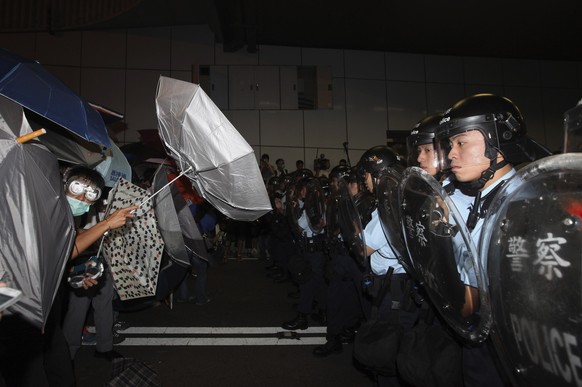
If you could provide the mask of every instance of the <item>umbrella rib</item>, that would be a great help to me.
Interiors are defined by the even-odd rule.
[[[239,160],[248,155],[248,154],[249,153],[245,154],[228,162],[222,163],[212,167],[213,168],[201,169],[197,170],[197,173],[200,173],[209,171],[221,168],[222,167],[233,163],[234,162]]]

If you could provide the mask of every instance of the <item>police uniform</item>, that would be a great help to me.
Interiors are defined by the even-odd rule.
[[[463,377],[465,387],[488,387],[505,386],[504,378],[499,370],[499,360],[489,338],[487,338],[484,343],[472,346],[463,346]],[[474,245],[478,248],[484,220],[483,206],[483,204],[487,199],[491,200],[491,195],[495,195],[501,184],[516,174],[516,171],[513,169],[500,179],[496,181],[488,187],[482,190],[479,211],[481,213],[470,235]],[[458,189],[456,189],[450,196],[453,202],[457,208],[463,220],[467,220],[474,204],[474,198],[463,193]],[[476,288],[477,284],[474,271],[465,269],[468,267],[459,260],[458,267],[461,278],[465,284]],[[464,251],[466,248],[464,243],[456,243],[455,252],[455,258],[465,256]],[[480,257],[482,268],[487,271],[487,264],[486,257]]]
[[[311,278],[306,282],[299,284],[299,289],[300,293],[298,307],[298,313],[307,314],[314,312],[314,302],[320,311],[326,311],[326,287],[324,278],[325,262],[325,256],[323,252],[324,244],[324,232],[314,233],[309,224],[306,211],[304,209],[301,216],[298,220],[298,225],[303,231],[300,241],[304,258],[308,261],[311,268]]]
[[[327,328],[326,339],[329,341],[349,342],[353,337],[354,331],[364,316],[362,302],[363,302],[362,283],[362,272],[356,262],[350,255],[340,235],[336,236],[332,236],[329,240],[329,257],[327,275],[328,284],[327,289]]]
[[[386,275],[390,267],[394,269],[390,279],[391,282],[390,291],[385,297],[379,307],[378,312],[378,319],[387,321],[394,319],[392,313],[398,313],[398,321],[405,330],[412,328],[418,317],[418,309],[412,306],[414,305],[407,291],[410,278],[398,260],[384,233],[380,221],[377,208],[372,214],[371,220],[366,226],[364,230],[364,236],[366,245],[375,251],[370,257],[370,262],[371,270],[374,276],[374,283],[380,283],[385,280]],[[401,384],[397,376],[390,377],[379,375],[378,380],[379,386],[400,386]]]

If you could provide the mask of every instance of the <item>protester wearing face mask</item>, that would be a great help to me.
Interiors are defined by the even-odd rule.
[[[113,350],[113,344],[122,341],[123,337],[116,334],[113,330],[113,305],[114,291],[113,280],[109,267],[104,263],[105,268],[102,276],[96,279],[86,276],[83,280],[81,289],[70,289],[68,307],[63,320],[63,332],[67,342],[71,359],[74,359],[76,352],[81,346],[81,336],[88,310],[92,306],[95,324],[96,334],[95,356],[109,360],[120,355]],[[87,213],[101,198],[104,187],[104,182],[102,176],[94,170],[83,166],[77,166],[66,171],[64,176],[66,197],[74,217],[79,217]],[[78,229],[71,257],[73,260],[87,250],[107,232],[125,225],[127,220],[135,216],[131,213],[139,206],[130,206],[116,211],[103,219],[99,220],[98,211],[92,211],[88,221],[84,228]]]
[[[81,216],[88,212],[91,207],[100,198],[103,191],[104,185],[103,179],[98,172],[89,168],[82,166],[76,166],[65,172],[65,194],[74,217]],[[102,237],[105,232],[124,226],[128,218],[134,218],[132,212],[138,208],[137,206],[130,206],[116,211],[90,228],[77,230],[77,234],[71,257],[73,259]]]

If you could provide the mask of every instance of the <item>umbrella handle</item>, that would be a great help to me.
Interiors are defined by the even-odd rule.
[[[16,138],[16,141],[21,144],[22,144],[31,140],[41,135],[46,133],[46,129],[42,128],[32,132]]]

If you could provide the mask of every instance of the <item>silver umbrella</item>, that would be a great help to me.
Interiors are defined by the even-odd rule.
[[[8,313],[18,314],[38,327],[44,326],[73,245],[75,233],[72,214],[63,192],[57,158],[36,140],[21,144],[16,139],[32,131],[25,118],[22,107],[4,97],[0,97],[0,212],[2,216],[2,236],[0,240],[0,280],[7,282],[8,286],[22,290],[24,297],[8,309]]]
[[[171,157],[175,159],[182,171],[189,170],[186,174],[193,182],[198,192],[217,209],[232,219],[251,221],[256,219],[271,210],[269,198],[252,148],[205,93],[199,85],[160,76],[156,97],[156,106],[160,135]]]

